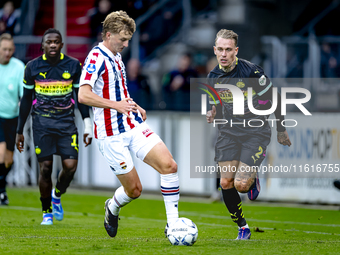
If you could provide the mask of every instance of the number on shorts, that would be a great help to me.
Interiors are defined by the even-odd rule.
[[[72,136],[72,141],[71,146],[75,148],[77,152],[79,152],[78,149],[77,139],[77,135],[75,134],[73,135]]]

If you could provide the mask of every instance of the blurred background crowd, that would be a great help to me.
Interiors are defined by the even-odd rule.
[[[0,33],[8,32],[15,36],[16,51],[15,56],[25,63],[41,54],[40,47],[41,37],[45,30],[54,26],[63,32],[65,44],[64,52],[84,62],[86,55],[92,47],[101,41],[101,32],[102,22],[108,13],[118,10],[124,10],[136,20],[137,30],[128,48],[123,51],[123,59],[127,67],[130,94],[141,106],[148,110],[190,111],[189,98],[190,78],[205,77],[216,64],[212,49],[216,32],[222,28],[232,29],[239,34],[239,56],[262,66],[270,78],[284,78],[295,87],[296,78],[317,78],[318,82],[312,82],[303,85],[312,92],[312,99],[309,107],[311,111],[334,112],[339,110],[339,96],[340,86],[337,79],[340,75],[340,29],[336,22],[340,12],[340,1],[334,0],[317,1],[313,0],[294,1],[290,0],[203,0],[199,1],[187,0],[128,0],[124,1],[102,0],[60,0],[50,1],[28,0],[0,1]]]
[[[287,107],[289,117],[297,120],[299,125],[288,130],[293,146],[289,149],[272,142],[268,150],[265,164],[274,165],[301,164],[338,164],[340,157],[339,101],[340,97],[340,29],[337,19],[340,15],[340,0],[202,0],[198,1],[190,0],[56,0],[52,1],[32,0],[0,0],[0,33],[8,32],[13,35],[16,48],[14,56],[26,63],[41,54],[41,42],[44,31],[53,26],[62,32],[64,45],[63,52],[84,62],[89,50],[101,41],[102,22],[111,11],[124,10],[135,19],[137,28],[128,48],[123,50],[122,57],[127,69],[128,88],[132,98],[148,112],[148,124],[162,137],[179,165],[181,193],[211,195],[216,191],[215,175],[191,178],[192,159],[200,161],[200,165],[213,165],[216,130],[208,125],[200,113],[199,96],[194,103],[190,91],[190,78],[204,78],[217,64],[213,49],[216,33],[222,28],[234,30],[239,36],[239,57],[262,66],[276,87],[303,87],[311,91],[311,99],[304,105],[313,115],[312,119],[301,115],[297,107]],[[268,173],[261,182],[261,199],[309,202],[340,203],[339,197],[333,186],[334,177],[320,176],[301,176],[297,178],[273,178]],[[94,144],[80,152],[79,168],[73,184],[88,187],[111,187],[118,184],[116,179],[108,178],[109,167],[104,164],[100,154]],[[37,185],[38,168],[33,145],[28,143],[24,154],[9,178],[9,183]],[[141,180],[146,191],[159,191],[158,176],[151,168],[136,161],[137,167],[147,174]],[[199,146],[190,146],[192,140],[199,140]],[[27,125],[27,138],[31,132]],[[81,133],[82,124],[77,123]]]

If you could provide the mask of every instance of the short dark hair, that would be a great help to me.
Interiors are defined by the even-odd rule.
[[[62,42],[62,36],[59,30],[54,28],[50,28],[46,30],[43,35],[42,39],[42,43],[43,43],[45,36],[46,35],[51,33],[55,33],[59,35],[61,39]]]
[[[54,33],[58,34],[60,37],[62,43],[62,36],[59,30],[54,28],[50,28],[46,30],[43,35],[41,43],[41,51],[43,51],[42,44],[44,41],[44,39],[47,34]]]

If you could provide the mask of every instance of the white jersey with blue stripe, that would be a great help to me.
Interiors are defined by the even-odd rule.
[[[94,93],[100,97],[114,101],[119,101],[130,97],[127,86],[127,81],[125,67],[123,63],[121,55],[118,53],[115,55],[100,42],[99,45],[94,47],[87,56],[80,79],[80,86],[87,84],[91,86]],[[129,114],[132,118],[127,118],[127,116],[113,109],[93,107],[94,117],[94,132],[95,138],[101,139],[110,136],[119,134],[130,130],[143,122],[140,112],[137,113],[129,112]]]

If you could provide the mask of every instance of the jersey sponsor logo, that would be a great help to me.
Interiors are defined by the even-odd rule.
[[[66,79],[70,79],[71,75],[68,71],[65,71],[62,75],[63,78]]]
[[[39,94],[42,94],[50,96],[56,96],[65,95],[71,93],[72,93],[72,80],[67,80],[69,81],[51,81],[49,82],[35,81],[36,85],[35,86],[35,92]]]
[[[96,67],[95,64],[91,63],[89,64],[88,65],[86,69],[86,71],[90,74],[94,73],[96,71]]]
[[[149,129],[147,129],[143,131],[142,132],[145,137],[149,137],[152,133],[153,135],[153,131]]]
[[[265,75],[262,75],[259,79],[259,84],[260,86],[264,86],[266,83],[266,79]]]
[[[39,75],[41,75],[45,80],[46,78],[46,76],[47,72],[44,73],[40,72]]]

